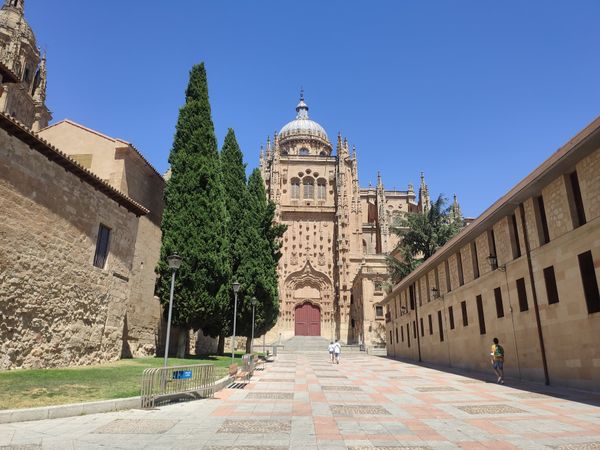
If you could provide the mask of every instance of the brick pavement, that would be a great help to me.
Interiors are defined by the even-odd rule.
[[[497,385],[461,375],[362,354],[345,355],[340,365],[330,365],[325,354],[296,353],[280,355],[276,361],[254,376],[244,389],[227,389],[218,393],[214,399],[177,404],[149,411],[135,410],[70,418],[0,425],[0,449],[19,448],[147,448],[266,449],[361,449],[365,448],[396,449],[512,449],[516,448],[577,450],[600,449],[600,395],[534,385]]]

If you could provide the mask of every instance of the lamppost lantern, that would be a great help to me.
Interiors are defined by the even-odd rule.
[[[169,304],[167,327],[165,346],[164,361],[164,366],[166,369],[168,362],[168,357],[170,342],[170,334],[173,302],[175,281],[176,271],[181,266],[182,259],[178,254],[173,254],[167,257],[168,264],[172,271]]]
[[[234,293],[238,293],[241,286],[236,280],[232,285]]]
[[[168,255],[167,259],[169,267],[173,270],[175,270],[179,269],[182,261],[182,259],[179,255],[175,254],[173,254],[169,256]]]
[[[440,293],[438,289],[435,287],[434,286],[431,290],[433,299],[438,299],[440,297]]]
[[[251,306],[255,307],[256,305],[257,307],[258,301],[256,298],[257,297],[252,297],[250,301]]]
[[[496,256],[490,254],[487,259],[488,259],[488,262],[493,269],[494,267],[494,269],[498,267],[498,261]]]

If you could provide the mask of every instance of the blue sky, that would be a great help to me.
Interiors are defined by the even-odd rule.
[[[202,61],[206,62],[214,123],[220,145],[229,126],[234,128],[250,169],[257,166],[260,143],[294,117],[300,86],[304,87],[311,117],[325,127],[332,142],[340,130],[358,148],[360,185],[374,183],[379,169],[387,188],[406,189],[409,182],[418,183],[419,171],[424,171],[432,193],[457,194],[465,214],[475,217],[600,113],[600,26],[600,2],[593,0],[552,1],[425,1],[202,1],[190,0],[64,1],[26,0],[26,17],[36,33],[39,47],[48,51],[48,104],[57,120],[68,118],[115,137],[132,141],[159,171],[165,172],[179,108],[182,104],[190,66]]]

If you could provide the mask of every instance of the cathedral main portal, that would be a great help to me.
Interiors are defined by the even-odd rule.
[[[295,336],[320,336],[321,334],[320,324],[321,314],[319,307],[309,303],[305,303],[295,308]]]

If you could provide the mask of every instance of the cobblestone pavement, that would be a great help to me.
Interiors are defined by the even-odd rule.
[[[468,377],[363,354],[345,355],[340,365],[329,365],[326,354],[282,354],[263,371],[258,371],[244,389],[224,389],[213,399],[182,403],[147,411],[135,410],[51,420],[0,425],[0,449],[69,448],[111,448],[302,449],[452,449],[456,448],[475,449],[560,449],[567,450],[600,449],[600,395],[523,383],[500,385]]]

